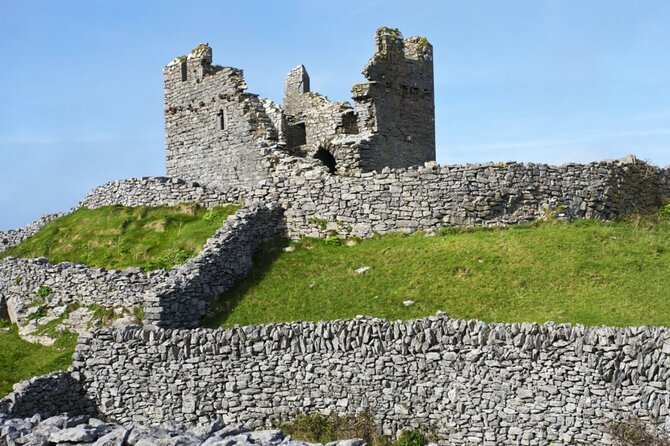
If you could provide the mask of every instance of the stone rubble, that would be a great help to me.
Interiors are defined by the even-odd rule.
[[[101,446],[286,446],[322,446],[318,443],[309,443],[292,439],[279,430],[251,430],[240,424],[225,425],[220,418],[202,426],[168,422],[155,426],[145,426],[132,423],[121,425],[109,422],[90,416],[70,416],[64,414],[43,419],[39,414],[29,418],[10,418],[0,413],[0,444],[8,446],[50,446],[54,445]],[[366,444],[361,440],[344,440],[329,443],[325,446],[362,446]]]

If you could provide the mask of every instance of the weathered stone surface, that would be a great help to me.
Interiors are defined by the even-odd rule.
[[[192,52],[188,57],[174,60],[164,68],[165,102],[165,123],[167,138],[166,158],[168,175],[201,182],[213,187],[232,186],[252,190],[263,180],[269,177],[275,155],[267,149],[279,146],[284,154],[300,155],[304,159],[319,160],[334,173],[346,174],[390,167],[405,167],[435,160],[433,56],[432,45],[424,38],[414,37],[405,39],[397,29],[381,28],[375,34],[376,51],[362,72],[370,82],[352,87],[352,98],[355,105],[330,101],[324,96],[311,91],[309,77],[302,64],[290,72],[286,81],[283,108],[246,92],[246,83],[240,69],[212,65],[211,49],[204,44],[208,57],[201,57]]]
[[[503,443],[532,440],[539,443],[578,441],[594,444],[608,444],[607,427],[612,420],[634,415],[647,421],[651,415],[663,423],[670,419],[666,385],[670,358],[661,347],[670,341],[670,329],[649,327],[612,328],[546,324],[502,324],[450,319],[443,314],[419,320],[399,321],[359,318],[354,320],[313,323],[301,322],[214,330],[202,329],[189,330],[128,328],[118,331],[107,327],[80,339],[77,349],[78,359],[71,373],[82,383],[87,401],[95,401],[102,416],[121,422],[185,422],[202,424],[187,435],[212,438],[208,444],[219,444],[220,420],[257,427],[301,412],[332,411],[345,414],[369,407],[386,435],[396,435],[403,429],[424,425],[434,428],[440,444]],[[42,406],[62,397],[39,385],[32,398]],[[225,435],[251,436],[233,425]],[[145,437],[146,431],[132,431],[133,442]],[[252,434],[274,439],[276,431]],[[26,429],[19,423],[12,430]]]
[[[127,206],[173,206],[178,204],[195,202],[209,208],[220,205],[239,202],[242,197],[240,190],[230,187],[222,187],[213,189],[193,181],[186,181],[180,178],[160,177],[141,177],[109,182],[95,188],[79,203],[78,207],[96,208],[104,206],[118,205]]]
[[[38,446],[66,445],[109,446],[275,446],[309,446],[309,443],[293,440],[277,430],[253,431],[238,425],[225,426],[220,420],[211,425],[209,430],[203,431],[201,427],[190,424],[168,423],[150,427],[136,424],[126,427],[105,423],[95,419],[82,423],[72,420],[76,427],[67,427],[69,419],[66,415],[49,418],[43,421],[39,418],[23,419],[18,418],[10,419],[0,415],[0,444]],[[360,440],[345,440],[331,444],[341,446],[361,446]],[[312,446],[321,446],[319,443]]]

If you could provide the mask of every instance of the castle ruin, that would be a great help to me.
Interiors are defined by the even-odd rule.
[[[383,434],[396,437],[403,429],[430,426],[440,445],[559,444],[612,444],[607,427],[613,420],[632,415],[670,431],[670,329],[661,327],[591,327],[563,324],[500,323],[453,319],[443,313],[417,320],[391,322],[367,317],[323,322],[293,322],[220,329],[200,328],[211,304],[251,271],[258,243],[277,237],[371,237],[376,234],[425,231],[427,236],[447,227],[514,225],[552,216],[569,220],[584,218],[607,220],[638,213],[655,212],[670,199],[670,171],[628,157],[622,160],[562,165],[499,163],[441,166],[435,162],[432,48],[424,38],[403,39],[399,31],[383,27],[376,33],[376,52],[363,71],[369,82],[352,87],[353,104],[333,102],[310,90],[310,78],[302,65],[289,72],[282,108],[247,91],[242,70],[212,65],[212,50],[205,44],[164,67],[168,177],[133,178],[111,182],[92,189],[78,207],[173,205],[191,201],[207,207],[243,201],[242,209],[226,220],[198,255],[171,269],[147,273],[138,268],[107,270],[71,263],[50,264],[46,259],[0,259],[0,309],[18,326],[24,326],[39,307],[58,318],[68,305],[142,309],[144,327],[98,327],[80,336],[71,368],[17,384],[13,393],[0,400],[0,443],[33,444],[25,433],[41,434],[35,420],[54,415],[95,415],[121,423],[198,423],[201,436],[226,422],[258,427],[305,412],[353,413],[371,408]],[[17,245],[63,214],[53,214],[14,231],[0,232],[0,252]],[[51,293],[45,301],[35,291],[47,284]]]
[[[285,83],[283,108],[248,92],[242,70],[212,64],[212,49],[206,44],[199,45],[187,56],[178,57],[164,68],[167,175],[199,182],[215,187],[228,186],[252,189],[269,175],[268,149],[272,147],[290,154],[320,161],[331,173],[345,176],[353,173],[418,165],[435,159],[434,93],[432,46],[424,37],[404,38],[398,30],[384,27],[377,30],[375,38],[376,52],[362,71],[369,82],[352,86],[352,97],[354,104],[333,102],[322,95],[311,91],[309,75],[302,64],[289,73]]]

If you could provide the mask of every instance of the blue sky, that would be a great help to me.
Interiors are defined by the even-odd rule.
[[[666,0],[520,0],[436,1],[354,0],[214,1],[66,0],[58,1],[0,0],[0,50],[4,58],[0,74],[0,230],[20,227],[45,213],[68,210],[93,187],[113,179],[164,174],[162,66],[202,42],[211,43],[215,64],[244,68],[249,90],[280,103],[284,77],[296,64],[305,64],[311,76],[312,89],[336,100],[348,100],[351,85],[364,80],[360,71],[373,52],[373,33],[378,26],[398,27],[405,36],[424,35],[433,43],[435,60],[437,159],[444,164],[510,160],[556,164],[618,158],[631,153],[662,167],[670,163],[670,3]]]

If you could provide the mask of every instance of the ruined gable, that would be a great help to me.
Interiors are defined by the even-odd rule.
[[[212,51],[206,43],[195,48],[187,57],[177,58],[164,68],[166,146],[167,175],[193,181],[199,181],[214,187],[232,187],[253,188],[258,181],[266,177],[268,168],[263,161],[263,149],[279,142],[281,129],[272,105],[247,92],[242,70],[212,65]]]

